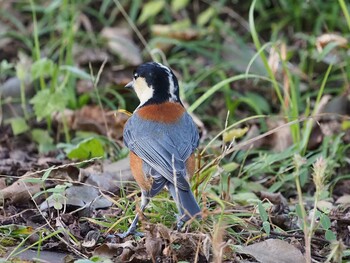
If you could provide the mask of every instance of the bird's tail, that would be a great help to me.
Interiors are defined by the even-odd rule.
[[[185,222],[194,217],[197,218],[201,218],[200,214],[201,210],[196,200],[195,199],[191,189],[187,190],[183,190],[178,188],[175,188],[174,184],[168,182],[167,186],[169,190],[170,193],[175,201],[180,214],[180,219]]]

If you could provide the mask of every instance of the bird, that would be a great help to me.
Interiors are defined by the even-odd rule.
[[[130,150],[130,167],[134,178],[141,190],[141,200],[140,211],[135,216],[128,230],[118,236],[122,238],[131,235],[136,235],[140,232],[136,231],[140,213],[143,213],[151,198],[157,195],[163,188],[167,188],[176,204],[178,212],[176,225],[177,230],[181,231],[186,222],[192,218],[201,219],[201,210],[192,192],[189,181],[195,171],[195,152],[199,144],[199,132],[192,118],[188,113],[180,99],[178,80],[171,69],[158,62],[147,62],[138,66],[133,73],[133,79],[125,87],[135,91],[140,103],[124,126],[123,137],[125,146]]]

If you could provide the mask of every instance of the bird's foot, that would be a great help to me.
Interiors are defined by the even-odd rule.
[[[180,219],[179,221],[178,219],[177,226],[177,231],[181,232],[182,229],[185,223],[186,222]]]
[[[126,232],[118,234],[115,235],[117,236],[122,239],[123,239],[128,236],[131,235],[135,236],[136,237],[143,237],[146,235],[142,232],[140,232],[136,231],[132,233],[128,233],[128,231],[126,231]]]
[[[122,239],[123,239],[128,236],[131,235],[135,236],[136,237],[143,237],[144,235],[144,233],[136,231],[136,228],[134,227],[130,227],[126,232],[119,234],[117,234],[115,235]]]

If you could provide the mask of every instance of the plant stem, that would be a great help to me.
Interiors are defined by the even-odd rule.
[[[301,212],[301,217],[303,224],[303,229],[305,241],[305,251],[306,263],[311,263],[311,239],[310,230],[309,232],[307,217],[305,207],[303,203],[303,200],[302,191],[299,178],[300,170],[300,163],[299,165],[297,160],[296,162],[295,169],[295,182],[297,190],[298,196],[298,201]]]

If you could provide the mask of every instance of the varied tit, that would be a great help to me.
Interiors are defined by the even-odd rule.
[[[195,158],[194,153],[199,143],[199,133],[191,117],[186,111],[179,97],[179,87],[177,79],[171,69],[159,63],[149,62],[141,65],[134,71],[133,79],[125,88],[132,88],[136,93],[140,101],[139,105],[124,127],[124,143],[130,150],[130,164],[132,173],[141,190],[142,196],[140,209],[142,213],[152,197],[156,195],[166,186],[175,202],[179,211],[177,227],[180,231],[185,222],[192,218],[200,218],[200,208],[191,190],[189,179],[193,176],[195,169]],[[127,231],[119,236],[125,237],[131,234],[137,234],[136,230],[139,214],[136,214],[135,218]]]

